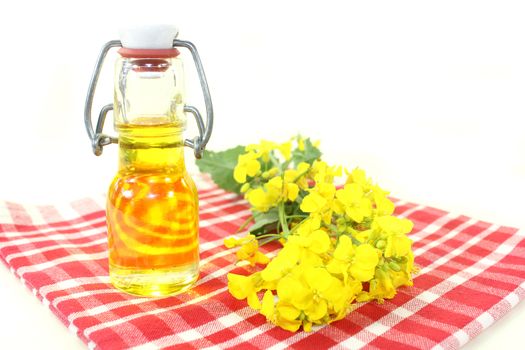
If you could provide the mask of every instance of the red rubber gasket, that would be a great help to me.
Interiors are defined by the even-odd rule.
[[[180,53],[176,48],[168,49],[139,49],[121,48],[117,51],[121,56],[129,58],[170,58],[177,57]]]

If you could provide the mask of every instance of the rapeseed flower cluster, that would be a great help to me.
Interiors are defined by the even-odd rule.
[[[327,324],[345,317],[352,309],[353,303],[375,300],[381,303],[394,297],[399,286],[412,286],[412,275],[415,271],[411,240],[407,236],[414,226],[410,220],[393,216],[394,205],[388,197],[388,193],[370,180],[362,169],[346,170],[339,166],[331,166],[321,160],[319,148],[308,139],[298,136],[282,144],[266,141],[246,147],[244,153],[238,156],[238,161],[233,173],[234,180],[242,185],[241,191],[251,206],[253,216],[248,220],[255,221],[250,234],[241,238],[229,237],[224,241],[227,248],[239,247],[236,258],[249,262],[253,267],[257,264],[265,267],[250,275],[228,274],[228,285],[230,293],[239,300],[246,300],[249,306],[264,315],[268,321],[284,329],[295,332],[301,328],[309,332],[313,326]],[[260,245],[278,240],[283,246],[271,260],[259,250]],[[336,178],[342,177],[344,171],[346,178],[340,187],[335,185]]]

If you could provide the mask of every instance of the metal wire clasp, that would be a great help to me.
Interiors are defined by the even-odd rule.
[[[100,112],[95,130],[93,130],[92,119],[92,105],[96,87],[104,60],[109,50],[115,47],[122,47],[120,40],[113,40],[106,43],[103,47],[98,57],[90,83],[86,99],[84,113],[84,121],[87,132],[92,144],[93,153],[98,156],[102,154],[103,147],[112,143],[118,143],[118,138],[103,134],[103,128],[108,111],[113,110],[113,104],[108,104],[103,107]],[[213,124],[213,109],[211,97],[203,67],[198,53],[194,44],[188,41],[184,41],[175,39],[173,42],[173,47],[180,47],[188,49],[191,53],[196,67],[203,93],[207,117],[205,125],[200,113],[196,107],[189,105],[184,106],[184,111],[193,115],[198,126],[199,134],[191,140],[186,138],[184,145],[194,149],[195,158],[200,158],[211,135]]]

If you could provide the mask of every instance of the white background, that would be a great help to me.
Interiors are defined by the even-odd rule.
[[[439,207],[492,222],[525,228],[525,122],[525,6],[518,1],[399,1],[337,2],[279,1],[130,1],[38,2],[21,1],[4,5],[0,13],[0,112],[0,198],[41,204],[104,193],[117,167],[116,146],[105,149],[103,157],[93,157],[83,123],[84,100],[95,60],[103,43],[117,37],[119,24],[138,20],[172,22],[180,27],[180,38],[193,41],[199,49],[211,89],[215,110],[215,129],[208,148],[216,150],[257,141],[261,137],[281,142],[298,133],[320,140],[327,161],[351,167],[359,166],[397,197]],[[71,348],[80,344],[10,276],[6,269],[0,269],[0,338],[4,349],[22,342],[23,347]],[[479,348],[508,343],[511,335],[524,341],[525,336],[517,326],[525,320],[525,309],[522,305],[470,345]],[[101,106],[112,101],[113,54],[106,63],[94,106],[95,115]],[[192,63],[187,61],[189,101],[204,110]],[[26,328],[35,329],[28,338]],[[188,151],[188,167],[193,162]]]

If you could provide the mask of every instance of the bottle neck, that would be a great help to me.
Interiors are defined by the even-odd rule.
[[[183,174],[185,169],[182,130],[183,128],[178,124],[168,124],[138,125],[117,125],[117,129],[119,133],[119,173],[123,174],[138,173],[161,174]]]

